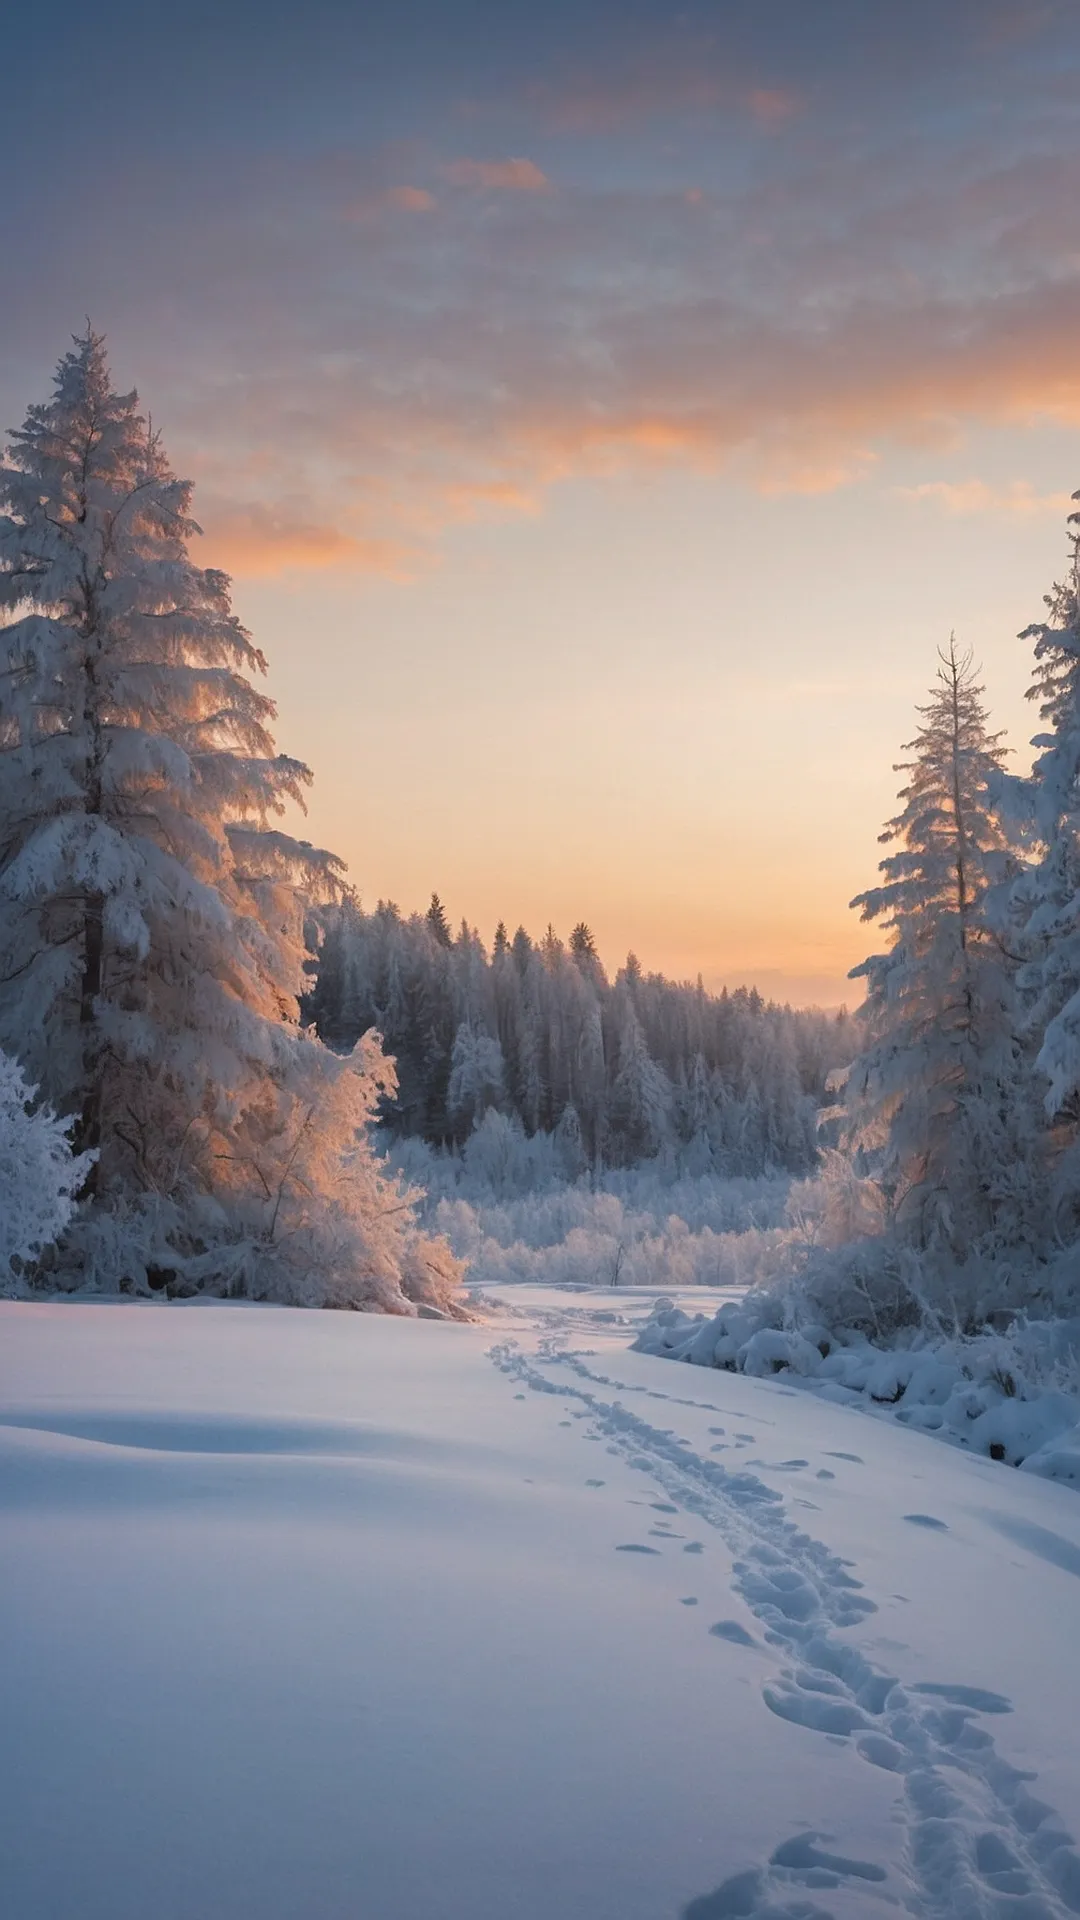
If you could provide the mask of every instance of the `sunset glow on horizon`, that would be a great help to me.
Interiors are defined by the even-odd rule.
[[[316,1],[305,9],[201,6],[149,23],[131,0],[110,0],[94,18],[60,0],[67,53],[48,137],[1,214],[9,262],[0,368],[3,427],[46,394],[54,362],[87,312],[106,336],[117,383],[138,387],[178,471],[193,477],[203,560],[233,572],[235,609],[269,659],[280,747],[315,770],[307,835],[343,854],[361,898],[423,909],[433,889],[489,941],[497,920],[563,933],[585,918],[612,973],[632,947],[648,969],[830,1006],[860,998],[845,974],[876,942],[847,906],[872,880],[900,777],[893,771],[950,632],[980,660],[991,712],[1024,766],[1036,718],[1025,701],[1031,650],[1017,639],[1066,563],[1065,518],[1080,480],[1080,36],[1066,0],[914,0],[887,12],[849,0],[551,4],[547,9],[413,0],[390,12]],[[78,100],[91,85],[106,196],[81,174]],[[14,68],[37,60],[57,11],[10,24]],[[8,138],[37,146],[33,104],[12,93]]]

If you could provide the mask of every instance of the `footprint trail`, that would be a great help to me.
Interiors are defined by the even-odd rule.
[[[904,1682],[843,1638],[845,1631],[877,1610],[846,1563],[789,1517],[783,1496],[744,1467],[698,1453],[671,1429],[654,1427],[615,1396],[627,1391],[618,1381],[592,1371],[581,1356],[560,1352],[557,1334],[528,1355],[512,1340],[491,1348],[491,1358],[517,1385],[572,1401],[590,1417],[589,1435],[651,1478],[665,1499],[721,1537],[734,1556],[732,1585],[761,1630],[761,1639],[785,1658],[784,1667],[760,1684],[764,1705],[781,1720],[852,1744],[862,1761],[897,1776],[905,1837],[903,1885],[878,1862],[853,1859],[833,1850],[828,1835],[804,1832],[781,1840],[767,1860],[726,1879],[685,1906],[680,1920],[836,1920],[901,1912],[927,1920],[1067,1920],[1080,1914],[1080,1851],[1056,1811],[1029,1791],[1032,1778],[1002,1757],[983,1721],[1011,1711],[1004,1696],[919,1674]],[[736,1621],[718,1621],[708,1632],[729,1646],[715,1658],[754,1662],[754,1637]],[[913,1524],[934,1527],[933,1516],[912,1516]],[[657,1550],[627,1544],[618,1550],[640,1553]],[[645,1389],[649,1399],[666,1399],[658,1390]],[[702,1551],[696,1540],[681,1551]]]

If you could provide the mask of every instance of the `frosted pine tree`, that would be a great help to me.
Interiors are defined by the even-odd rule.
[[[894,1226],[916,1245],[962,1260],[974,1247],[1022,1242],[1036,1216],[1031,1108],[1018,1028],[1013,966],[989,924],[988,897],[1015,870],[1016,862],[990,800],[1005,754],[999,736],[989,733],[969,654],[960,658],[951,643],[910,751],[901,810],[880,837],[898,848],[881,862],[884,883],[855,898],[863,920],[881,920],[893,936],[890,948],[853,970],[867,980],[868,1045],[851,1070],[847,1085],[849,1137],[879,1174]]]
[[[52,401],[31,408],[0,471],[0,902],[0,1043],[18,1058],[60,1114],[74,1118],[75,1148],[95,1155],[85,1190],[81,1256],[112,1286],[198,1271],[205,1281],[253,1271],[254,1248],[276,1246],[307,1129],[355,1075],[354,1107],[364,1112],[376,1061],[341,1062],[298,1028],[298,998],[305,984],[304,918],[311,901],[337,892],[341,862],[276,826],[288,802],[301,802],[309,771],[273,748],[271,701],[253,684],[266,663],[230,609],[227,577],[189,558],[191,486],[175,477],[136,397],[113,388],[101,339],[89,330],[59,364]],[[357,1298],[408,1307],[358,1239],[351,1283]]]
[[[1039,750],[1027,787],[1042,857],[1020,880],[1014,893],[1025,915],[1023,983],[1031,1001],[1030,1023],[1041,1046],[1036,1063],[1050,1084],[1046,1103],[1050,1113],[1075,1125],[1080,1111],[1080,530],[1070,535],[1071,555],[1067,576],[1046,599],[1049,618],[1026,629],[1020,637],[1035,640],[1035,678],[1027,696],[1038,703],[1040,718],[1047,726],[1031,743]],[[1080,529],[1080,512],[1070,515],[1070,526]]]
[[[621,1158],[627,1163],[657,1156],[669,1143],[673,1099],[671,1085],[663,1069],[652,1059],[628,986],[622,985],[617,1010],[618,1049],[616,1070],[609,1105],[609,1124]]]
[[[447,1109],[459,1140],[463,1140],[480,1121],[488,1108],[498,1105],[504,1093],[504,1062],[499,1042],[469,1020],[459,1024],[454,1040],[447,1096]]]

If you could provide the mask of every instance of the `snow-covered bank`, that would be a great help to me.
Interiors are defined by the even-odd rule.
[[[783,1380],[676,1372],[624,1347],[606,1303],[574,1295],[574,1352],[553,1290],[531,1330],[525,1289],[494,1329],[245,1306],[0,1306],[0,1480],[7,1576],[0,1590],[0,1804],[7,1902],[20,1920],[403,1920],[796,1920],[863,1920],[897,1911],[949,1920],[1062,1920],[1080,1910],[1080,1858],[1065,1821],[1080,1801],[1080,1673],[1074,1655],[1080,1512],[1071,1494],[793,1391]]]
[[[806,1327],[799,1329],[764,1324],[760,1301],[728,1301],[710,1316],[662,1298],[634,1341],[638,1352],[760,1377],[780,1375],[831,1400],[874,1412],[1036,1475],[1080,1488],[1080,1400],[1075,1389],[1080,1322],[1017,1323],[1005,1338],[990,1333],[968,1338],[932,1338],[922,1329],[886,1348],[872,1344],[862,1332]]]

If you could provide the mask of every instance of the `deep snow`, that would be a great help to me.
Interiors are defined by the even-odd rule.
[[[669,1359],[762,1377],[782,1373],[787,1383],[920,1430],[1033,1474],[1080,1489],[1080,1404],[1075,1387],[1080,1321],[1015,1322],[1006,1337],[987,1331],[968,1338],[912,1329],[888,1346],[875,1345],[861,1332],[831,1328],[784,1329],[768,1322],[774,1304],[760,1298],[728,1298],[713,1312],[701,1312],[700,1298],[685,1293],[679,1303],[669,1297],[656,1300],[634,1343],[636,1350]]]
[[[1057,1920],[1080,1911],[1080,1664],[1076,1659],[1080,1510],[1075,1494],[760,1378],[677,1369],[624,1347],[647,1302],[534,1289],[507,1294],[484,1327],[226,1305],[0,1305],[0,1476],[6,1575],[0,1586],[0,1794],[6,1908],[24,1920],[585,1920],[870,1919],[895,1911],[959,1920]]]

